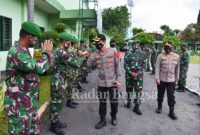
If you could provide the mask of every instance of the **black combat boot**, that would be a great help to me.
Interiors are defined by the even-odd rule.
[[[96,129],[100,129],[105,126],[106,126],[106,121],[105,117],[101,117],[99,122],[97,123],[95,127]]]
[[[60,128],[58,123],[52,123],[50,129],[50,131],[58,135],[64,135],[66,133]]]
[[[79,103],[74,101],[75,100],[70,101],[73,103],[71,104],[78,105],[79,105]]]
[[[185,87],[181,86],[182,87],[178,87],[177,90],[176,88],[177,92],[185,92]]]
[[[131,107],[131,103],[130,102],[126,102],[128,103],[124,105],[126,108],[130,108]]]
[[[112,115],[114,116],[111,116],[111,124],[115,126],[116,124],[117,126],[117,119],[116,115]]]
[[[162,111],[162,103],[158,102],[158,108],[156,109],[156,113],[160,114]]]
[[[59,121],[58,122],[57,124],[59,128],[66,128],[67,126],[67,124],[65,123],[63,123]]]
[[[170,107],[169,115],[168,115],[171,119],[176,120],[177,118],[177,117],[174,112],[174,107]]]
[[[66,106],[70,108],[75,109],[76,107],[72,102],[72,100],[67,100]]]
[[[83,78],[82,83],[89,83],[89,81],[85,78],[87,77]]]
[[[142,115],[142,113],[139,108],[139,104],[135,104],[135,106],[133,110],[133,112],[134,112],[139,115]]]

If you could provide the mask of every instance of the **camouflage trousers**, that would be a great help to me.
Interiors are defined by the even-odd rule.
[[[8,131],[9,135],[36,135],[40,133],[39,120],[37,116],[37,111],[39,107],[39,103],[38,102],[39,98],[38,93],[39,95],[39,87],[37,87],[33,89],[30,91],[18,91],[12,92],[12,89],[10,89],[9,86],[5,96],[4,102],[4,106],[6,113],[7,111],[8,119]]]
[[[66,95],[67,100],[73,100],[74,99],[73,95],[75,91],[76,87],[77,83],[76,85],[77,78],[75,76],[74,78],[68,79],[67,82]]]
[[[185,88],[186,84],[186,81],[188,68],[183,67],[179,69],[181,70],[180,71],[178,84],[179,88]]]
[[[65,79],[59,79],[55,80],[55,79],[53,80],[52,78],[50,89],[50,98],[51,96],[50,106],[49,115],[51,124],[52,123],[57,123],[59,120],[60,113],[62,109],[62,105],[64,96],[64,93],[66,81],[63,80]]]
[[[126,85],[127,99],[129,103],[130,103],[133,96],[133,88],[135,93],[134,103],[139,105],[140,103],[141,105],[141,98],[143,86],[143,78],[140,78],[134,79],[126,76]]]

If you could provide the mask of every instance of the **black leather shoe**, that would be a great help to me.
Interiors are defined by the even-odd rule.
[[[142,113],[139,108],[139,105],[135,105],[134,110],[133,108],[133,112],[134,112],[139,115],[142,115]]]
[[[67,124],[65,123],[63,123],[59,121],[57,125],[58,125],[59,128],[66,128],[67,126]]]
[[[72,102],[71,100],[68,100],[66,104],[66,106],[72,109],[75,109],[76,107]]]
[[[117,126],[117,119],[116,118],[112,118],[111,120],[111,124],[115,126],[116,124]]]
[[[98,122],[100,123],[97,123],[95,127],[96,129],[100,129],[105,126],[106,126],[106,119],[104,119],[106,118],[102,119]]]
[[[64,135],[65,133],[62,129],[58,127],[58,124],[51,124],[50,131],[58,135]]]

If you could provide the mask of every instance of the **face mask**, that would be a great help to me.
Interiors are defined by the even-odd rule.
[[[117,45],[115,43],[111,43],[110,46],[111,47],[113,48]]]
[[[181,51],[183,51],[183,53],[186,49],[182,47],[181,46]]]
[[[170,47],[166,46],[164,48],[165,53],[170,53],[172,50]]]
[[[102,44],[96,44],[96,49],[101,50],[103,46]]]
[[[139,50],[139,46],[133,45],[132,46],[133,51],[137,50],[138,48]]]
[[[37,43],[37,38],[35,37],[33,37],[29,40],[28,44],[30,48],[33,48]]]
[[[30,48],[33,48],[34,46],[33,42],[31,41],[30,40],[28,44]]]

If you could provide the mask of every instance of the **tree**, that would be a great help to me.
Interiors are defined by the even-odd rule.
[[[200,9],[199,12],[197,20],[197,24],[199,24],[200,22]]]
[[[163,42],[169,41],[173,42],[171,43],[177,47],[180,45],[180,39],[176,36],[174,36],[164,35],[163,40]]]
[[[55,26],[54,30],[58,33],[66,32],[65,31],[66,27],[67,28],[66,24],[62,23],[57,23]]]
[[[139,32],[137,39],[141,40],[141,44],[144,44],[142,45],[147,44],[152,45],[155,40],[155,38],[152,34],[143,32],[141,32],[140,34]]]
[[[126,36],[127,29],[129,26],[129,20],[128,16],[129,16],[128,10],[126,6],[121,6],[114,8],[110,8],[106,9],[102,12],[103,24],[103,28],[110,32],[113,36],[114,37],[116,38],[117,42],[123,45],[125,43],[121,43],[124,42],[125,34]]]
[[[137,28],[135,26],[132,30],[133,35],[135,35],[139,33],[146,31],[145,30],[141,28]]]
[[[164,35],[170,35],[171,31],[172,31],[168,25],[162,25],[161,24],[160,29],[164,31]]]
[[[124,45],[124,41],[125,35],[124,37],[123,33],[120,32],[117,28],[118,27],[113,26],[115,27],[112,27],[110,31],[113,37],[117,42],[117,45],[121,47],[125,46]]]
[[[182,37],[183,41],[191,42],[200,41],[200,23],[196,24],[192,23],[188,25],[183,31],[181,37],[182,35],[181,39]]]

